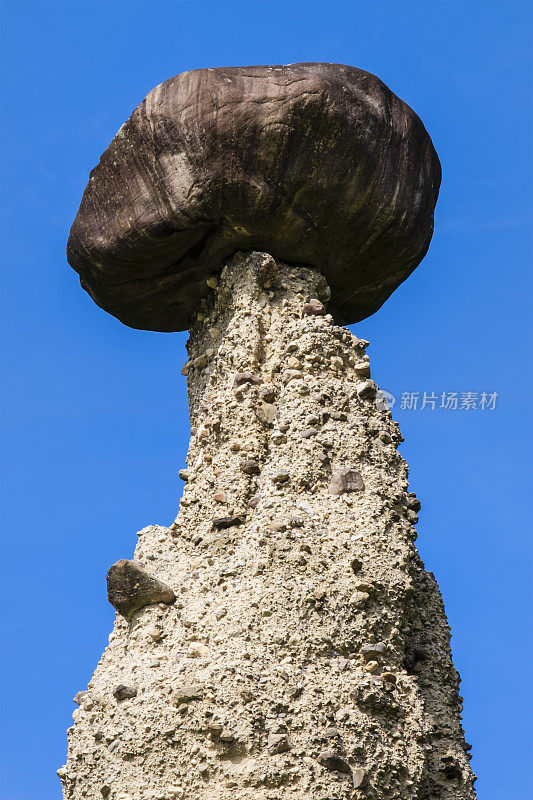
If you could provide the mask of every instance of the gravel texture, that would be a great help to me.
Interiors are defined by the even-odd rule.
[[[133,612],[129,622],[118,614],[108,645],[73,715],[67,765],[59,770],[65,799],[108,798],[112,800],[378,800],[471,800],[476,796],[462,729],[459,678],[450,656],[450,633],[435,578],[425,570],[414,544],[417,499],[408,489],[408,469],[396,448],[403,438],[371,379],[365,342],[335,324],[329,314],[303,313],[308,303],[327,305],[329,289],[318,271],[278,263],[267,254],[238,252],[227,264],[192,326],[186,363],[192,432],[180,511],[172,526],[150,526],[139,532],[134,562],[175,592],[175,603],[153,603]]]

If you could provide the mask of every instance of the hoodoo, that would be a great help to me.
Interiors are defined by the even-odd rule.
[[[430,241],[441,166],[421,120],[375,76],[346,65],[309,64],[195,70],[175,77],[153,90],[122,127],[92,173],[68,242],[68,259],[95,302],[129,326],[160,331],[190,330],[187,364],[191,436],[179,515],[168,528],[153,526],[141,530],[132,560],[119,560],[108,572],[108,597],[118,612],[109,643],[87,688],[77,694],[67,764],[59,770],[65,799],[172,800],[474,800],[474,782],[461,724],[459,677],[451,662],[450,634],[437,584],[423,566],[414,544],[420,503],[409,489],[407,468],[397,449],[403,438],[370,374],[367,344],[341,326],[371,315],[422,260]]]

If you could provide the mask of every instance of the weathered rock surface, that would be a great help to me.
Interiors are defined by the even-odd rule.
[[[117,611],[129,621],[134,613],[147,605],[157,603],[172,603],[175,599],[174,591],[168,586],[146,571],[141,564],[131,560],[121,559],[110,567],[107,573],[107,593],[109,602],[114,606]]]
[[[164,331],[188,329],[200,298],[208,292],[225,259],[237,250],[262,249],[285,261],[319,268],[332,289],[328,308],[339,323],[355,322],[375,312],[424,257],[433,231],[433,213],[441,177],[439,162],[430,138],[418,116],[373,74],[350,66],[322,63],[202,69],[177,75],[154,89],[126,121],[92,172],[67,244],[68,261],[80,275],[81,283],[99,305],[132,327]],[[304,314],[321,313],[311,297]]]
[[[323,315],[302,315],[302,307],[312,297],[327,302],[328,288],[317,271],[277,264],[268,256],[256,253],[232,258],[190,332],[188,379],[192,435],[188,455],[189,481],[185,484],[179,515],[170,527],[151,526],[140,532],[134,558],[150,562],[150,573],[176,590],[176,603],[144,606],[128,621],[118,614],[109,644],[73,716],[67,765],[59,771],[66,800],[107,797],[111,800],[325,800],[474,800],[473,780],[461,727],[459,681],[450,657],[450,634],[437,585],[431,573],[426,572],[415,547],[416,532],[408,513],[418,502],[409,490],[407,467],[396,449],[402,438],[396,423],[371,394],[361,396],[358,370],[367,344]],[[362,486],[342,494],[330,493],[331,477],[346,468],[361,474]],[[266,385],[277,410],[273,429],[263,426],[255,412]],[[218,529],[212,525],[224,507],[214,494],[224,493],[228,518],[243,515],[244,524]],[[245,371],[261,377],[261,384],[246,383],[241,397],[235,395],[234,376]],[[136,689],[137,695],[118,703],[112,693],[119,684]],[[196,362],[213,345],[209,326],[221,330],[212,355]],[[278,274],[266,289],[262,282],[265,265]],[[254,460],[259,470],[241,471],[242,460]],[[300,433],[312,424],[319,433],[305,440]],[[286,366],[291,353],[301,362],[298,371]]]

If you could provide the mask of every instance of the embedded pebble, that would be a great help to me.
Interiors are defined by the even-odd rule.
[[[135,697],[137,694],[137,689],[133,687],[122,684],[118,684],[113,691],[113,695],[118,701]]]
[[[350,774],[352,771],[350,766],[346,760],[336,753],[332,751],[323,751],[317,756],[317,761],[328,770],[339,772],[341,773]]]
[[[221,530],[244,524],[247,518],[243,515],[233,515],[231,516],[227,516],[213,519],[213,526],[218,529]]]
[[[275,472],[272,477],[272,481],[277,484],[281,484],[287,482],[290,476],[287,470],[280,469]]]
[[[257,475],[261,472],[259,464],[257,460],[253,459],[245,459],[241,464],[241,468],[242,472],[248,475]]]
[[[181,705],[181,704],[196,700],[201,700],[203,696],[204,690],[203,686],[196,684],[192,684],[190,685],[184,685],[175,690],[173,698],[174,705]]]
[[[317,299],[312,298],[309,302],[304,305],[303,310],[303,315],[315,315],[322,316],[326,314],[326,309],[324,305]]]
[[[234,388],[237,388],[245,384],[249,384],[256,385],[261,383],[261,379],[256,375],[252,373],[248,372],[235,373],[233,384]]]
[[[340,495],[349,492],[356,492],[363,491],[365,487],[361,474],[358,470],[351,468],[343,468],[333,472],[329,485],[329,491],[333,494]]]
[[[284,734],[270,734],[268,738],[267,744],[268,752],[272,755],[283,753],[289,751],[291,747],[288,737]]]
[[[255,412],[257,418],[261,423],[267,427],[271,427],[274,423],[275,418],[277,410],[275,406],[269,403],[264,402],[258,406]]]
[[[375,384],[370,380],[366,380],[357,390],[358,396],[362,399],[368,400],[372,400],[376,397],[377,388]]]

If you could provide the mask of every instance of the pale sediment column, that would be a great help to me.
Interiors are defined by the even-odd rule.
[[[65,798],[107,798],[114,800],[282,800],[471,800],[475,793],[460,718],[459,679],[451,660],[448,627],[436,581],[426,573],[415,548],[418,501],[408,490],[407,466],[396,449],[403,438],[371,381],[366,345],[324,313],[329,291],[323,277],[314,270],[281,264],[264,253],[237,254],[228,263],[191,329],[187,372],[192,430],[185,487],[178,517],[169,528],[154,526],[141,530],[134,557],[148,573],[174,589],[176,602],[147,605],[133,612],[129,622],[118,614],[113,633],[69,729],[69,762],[60,770]]]

